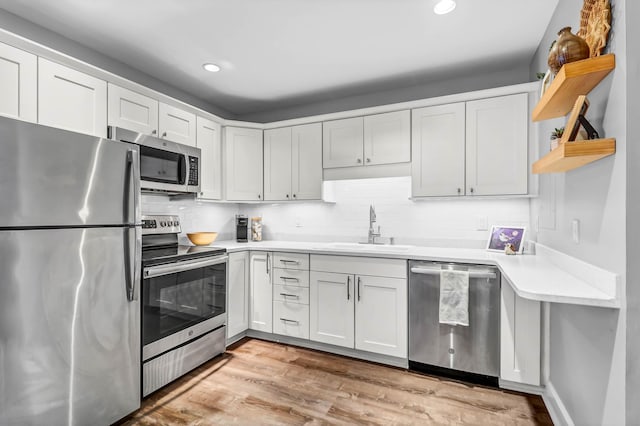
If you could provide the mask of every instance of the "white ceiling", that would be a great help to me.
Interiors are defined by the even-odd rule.
[[[0,0],[1,8],[85,45],[235,114],[244,114],[313,101],[330,93],[334,96],[410,85],[428,77],[466,68],[470,75],[476,67],[531,60],[559,0],[457,0],[458,7],[449,15],[437,16],[432,11],[435,0],[27,0]],[[204,62],[218,63],[223,70],[215,74],[205,72],[201,67]]]

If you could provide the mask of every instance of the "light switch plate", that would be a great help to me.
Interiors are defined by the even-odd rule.
[[[476,221],[477,219],[476,229],[481,231],[488,230],[488,220],[487,216],[477,216]]]

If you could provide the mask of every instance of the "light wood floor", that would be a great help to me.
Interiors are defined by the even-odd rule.
[[[438,424],[501,425],[552,425],[551,420],[540,397],[473,386],[330,354],[253,339],[245,339],[229,348],[225,354],[214,359],[144,400],[141,409],[124,422],[125,425],[190,425],[241,424],[245,425],[284,424],[300,425],[305,424]]]

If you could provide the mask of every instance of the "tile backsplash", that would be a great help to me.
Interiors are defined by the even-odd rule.
[[[235,204],[203,202],[187,199],[175,200],[159,195],[144,195],[142,199],[142,213],[177,214],[181,217],[183,233],[195,231],[218,231],[220,240],[235,239],[235,214],[263,217],[263,240],[315,241],[338,241],[351,242],[366,241],[367,237],[370,204],[375,205],[377,221],[383,237],[394,237],[395,243],[430,246],[484,248],[489,231],[479,229],[484,221],[488,224],[530,226],[529,198],[495,199],[439,199],[416,201],[410,200],[411,177],[386,178],[336,181],[324,183],[332,188],[334,203],[306,202],[262,204]],[[180,242],[187,243],[186,237],[182,234]]]

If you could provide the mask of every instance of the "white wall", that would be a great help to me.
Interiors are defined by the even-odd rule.
[[[626,55],[625,0],[612,0],[613,22],[608,51],[616,54],[617,68],[588,97],[592,104],[587,116],[596,126],[601,135],[617,138],[617,151],[615,155],[570,172],[543,176],[540,180],[540,199],[532,201],[532,222],[539,224],[538,241],[565,253],[625,276],[626,260],[625,196],[626,188]],[[573,421],[579,425],[625,424],[625,378],[626,312],[624,308],[620,310],[551,304],[550,379]],[[549,47],[558,30],[570,24],[577,32],[583,0],[562,0],[559,4],[531,65],[531,75],[547,69],[546,59]],[[548,137],[553,127],[562,126],[564,119],[542,122],[540,129],[540,154],[548,152]],[[571,223],[574,218],[580,220],[581,236],[578,245],[572,241]]]
[[[627,38],[627,93],[636,95],[627,96],[627,134],[629,138],[629,143],[627,149],[627,296],[627,352],[626,385],[627,419],[640,419],[640,351],[640,261],[640,238],[640,190],[640,122],[640,100],[637,96],[640,91],[640,27],[637,23],[640,16],[640,1],[627,1],[625,7]]]
[[[335,205],[317,202],[246,205],[240,205],[240,211],[250,217],[263,216],[263,238],[268,239],[307,241],[339,241],[354,242],[367,240],[369,213],[369,205],[374,204],[377,215],[377,225],[381,226],[382,237],[395,237],[395,244],[405,244],[450,247],[467,247],[484,248],[487,240],[488,230],[477,230],[478,217],[486,217],[488,224],[511,224],[529,226],[529,199],[497,199],[410,201],[409,197],[411,188],[410,177],[386,178],[336,181],[330,183],[333,187]]]

